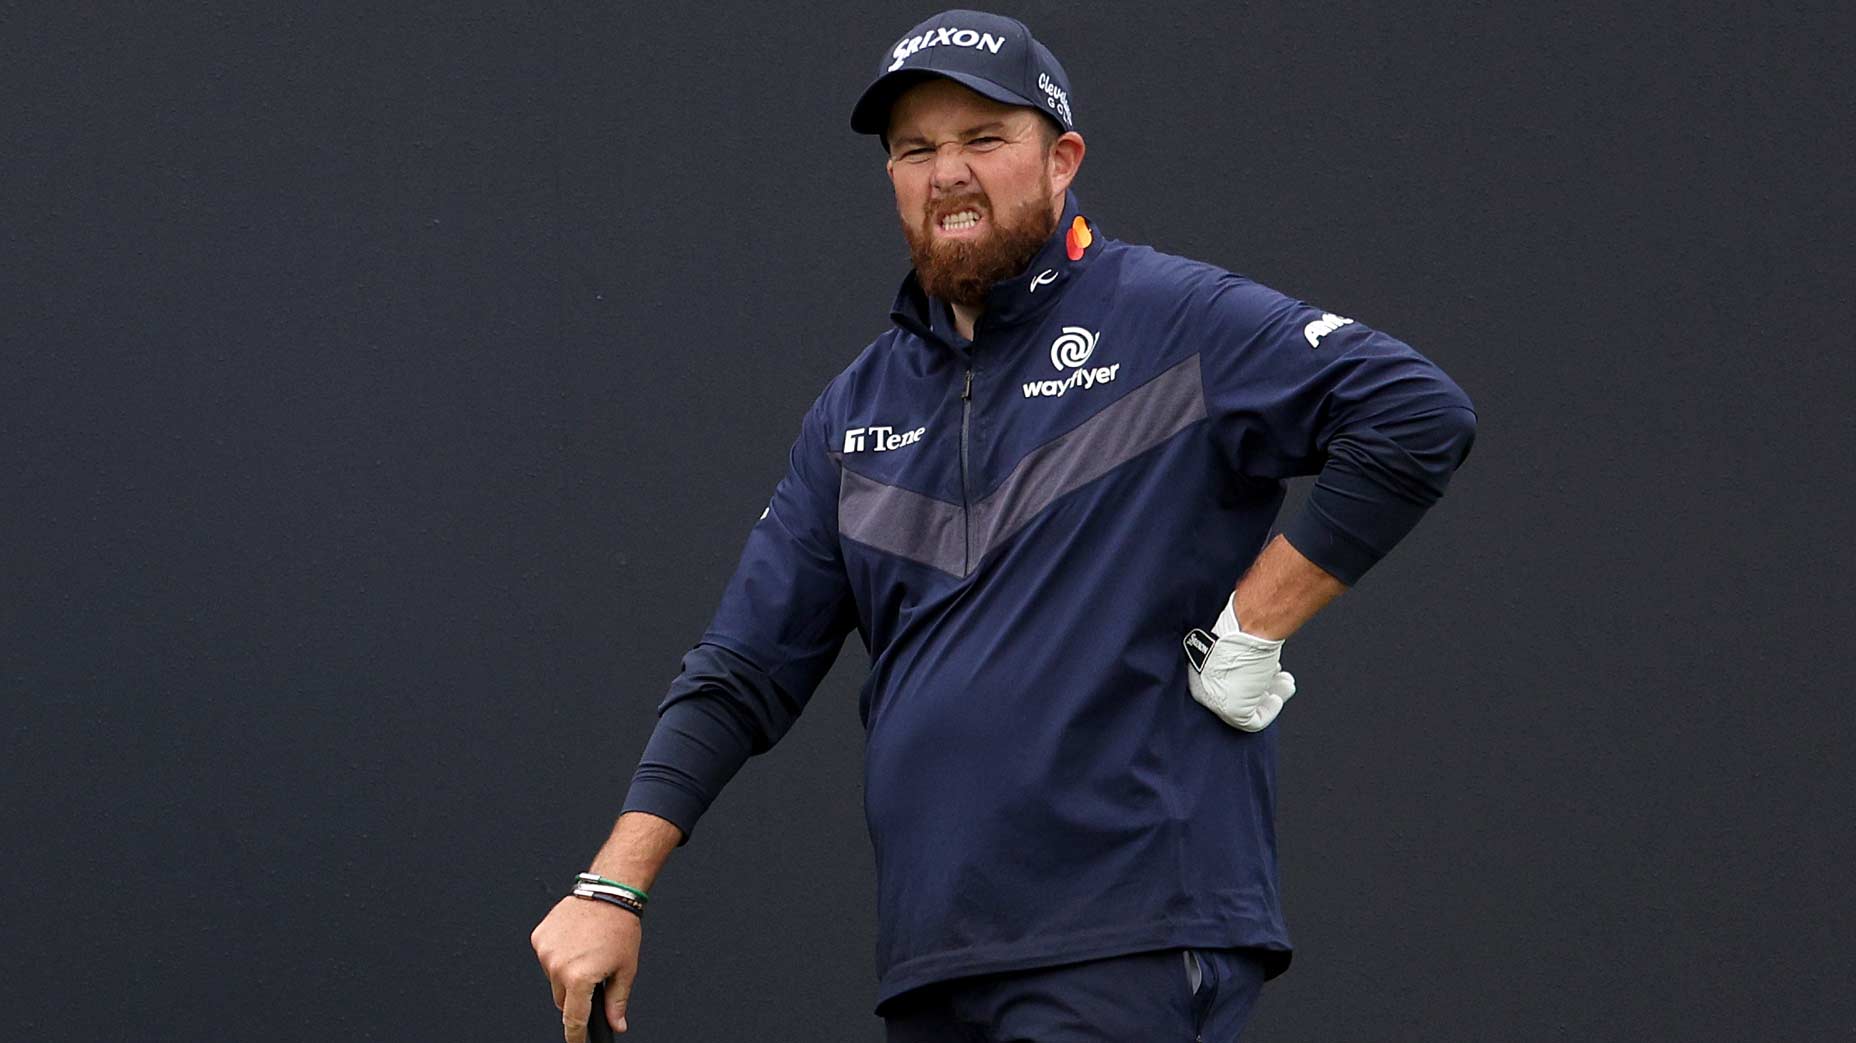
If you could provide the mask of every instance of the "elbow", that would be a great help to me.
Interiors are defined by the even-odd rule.
[[[1457,469],[1468,457],[1476,439],[1478,419],[1474,405],[1465,391],[1449,376],[1437,373],[1430,394],[1424,396],[1424,406],[1412,423],[1394,436],[1412,451],[1428,458],[1433,469],[1447,474]]]
[[[1451,471],[1459,468],[1467,459],[1475,443],[1478,419],[1467,397],[1463,395],[1461,405],[1446,409],[1439,419],[1445,455],[1449,459]]]

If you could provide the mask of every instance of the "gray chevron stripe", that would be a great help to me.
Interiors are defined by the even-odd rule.
[[[975,563],[1057,500],[1149,450],[1190,425],[1206,417],[1199,358],[1195,353],[1126,395],[1069,432],[1027,454],[995,491],[974,507],[972,525]]]
[[[1026,455],[998,488],[973,507],[971,521],[972,554],[967,555],[967,521],[960,506],[870,479],[847,468],[841,470],[839,525],[841,536],[929,566],[958,578],[966,574],[968,561],[976,563],[1057,500],[1135,458],[1206,416],[1198,354],[1193,354],[1091,417],[1078,427]]]
[[[871,479],[846,468],[842,470],[838,511],[841,536],[929,566],[956,577],[962,577],[965,563],[965,537],[962,507]]]

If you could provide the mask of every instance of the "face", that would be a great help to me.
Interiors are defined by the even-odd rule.
[[[900,219],[918,275],[927,293],[962,305],[980,306],[993,284],[1021,273],[1055,228],[1064,195],[1082,158],[1082,139],[1071,131],[1052,140],[1045,118],[1032,109],[999,104],[943,77],[922,81],[901,95],[892,108],[887,137],[890,155],[888,166]]]

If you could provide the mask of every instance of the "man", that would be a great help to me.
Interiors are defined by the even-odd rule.
[[[1277,894],[1273,823],[1274,719],[1295,685],[1279,663],[1283,641],[1387,552],[1437,499],[1473,442],[1475,418],[1467,396],[1424,356],[1387,335],[1213,267],[1111,240],[1082,214],[1070,187],[1086,154],[1065,70],[1016,20],[953,10],[919,24],[893,46],[853,113],[853,129],[880,136],[914,267],[894,303],[894,324],[828,386],[806,416],[788,466],[709,627],[671,688],[614,832],[578,888],[532,934],[571,1041],[598,1015],[621,1031],[639,950],[642,902],[664,860],[747,756],[772,746],[793,722],[853,628],[872,656],[859,707],[867,729],[866,796],[879,887],[879,1009],[892,1040],[1235,1040],[1264,980],[1285,968],[1291,952]],[[1287,476],[1319,474],[1306,509],[1270,538]],[[605,1012],[588,1009],[597,982],[609,984]]]

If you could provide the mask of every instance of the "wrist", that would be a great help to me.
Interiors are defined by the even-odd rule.
[[[1212,631],[1221,638],[1229,636],[1238,636],[1251,639],[1255,641],[1272,643],[1280,645],[1284,639],[1261,633],[1255,628],[1245,629],[1236,609],[1236,597],[1234,592],[1227,600]]]
[[[585,872],[606,880],[617,886],[632,888],[647,893],[655,884],[656,871],[629,860],[617,860],[595,859]]]
[[[1347,588],[1343,583],[1306,558],[1281,534],[1270,541],[1235,586],[1232,596],[1233,611],[1244,626],[1244,633],[1264,640],[1281,641],[1294,633],[1322,608]]]
[[[588,866],[589,872],[644,891],[653,887],[657,876],[682,837],[678,827],[666,820],[648,813],[633,811],[620,816],[610,837]]]

